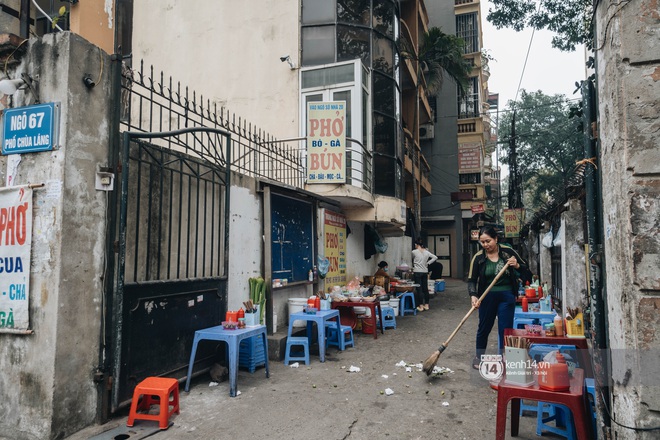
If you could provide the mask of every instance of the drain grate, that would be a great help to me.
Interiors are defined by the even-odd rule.
[[[90,438],[87,440],[138,440],[146,438],[160,431],[157,423],[146,423],[150,421],[136,421],[133,427],[128,427],[124,425],[112,429]],[[174,425],[171,421],[169,425],[170,426]]]

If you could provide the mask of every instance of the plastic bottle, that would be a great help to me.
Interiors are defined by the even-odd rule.
[[[527,297],[523,296],[522,301],[522,311],[524,312],[528,312],[528,301]]]
[[[544,298],[544,291],[542,285],[539,285],[538,288],[538,295],[540,298]]]
[[[308,273],[308,281],[313,282],[314,278],[314,274],[312,269],[310,269]]]
[[[555,334],[557,336],[563,337],[564,333],[563,320],[560,315],[556,314],[554,318]]]
[[[237,318],[239,319],[241,318],[245,318],[245,315],[244,310],[242,307],[238,310],[237,314]]]
[[[525,295],[524,289],[521,281],[519,281],[518,292],[518,296],[522,297],[523,296]]]

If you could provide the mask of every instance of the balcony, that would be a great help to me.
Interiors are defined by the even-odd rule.
[[[416,180],[420,183],[422,191],[420,194],[423,197],[431,195],[432,187],[430,183],[430,166],[425,158],[422,154],[419,144],[414,143],[412,135],[408,130],[404,129],[404,169],[410,176],[414,175]],[[413,165],[415,171],[413,174]]]

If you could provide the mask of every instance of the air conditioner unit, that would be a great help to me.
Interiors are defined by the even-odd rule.
[[[434,125],[432,124],[425,124],[420,127],[420,131],[419,135],[421,140],[429,140],[434,138]]]

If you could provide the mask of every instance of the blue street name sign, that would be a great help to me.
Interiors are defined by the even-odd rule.
[[[47,103],[3,110],[2,153],[4,155],[48,151],[53,150],[57,145],[58,140],[59,116],[60,103]]]

